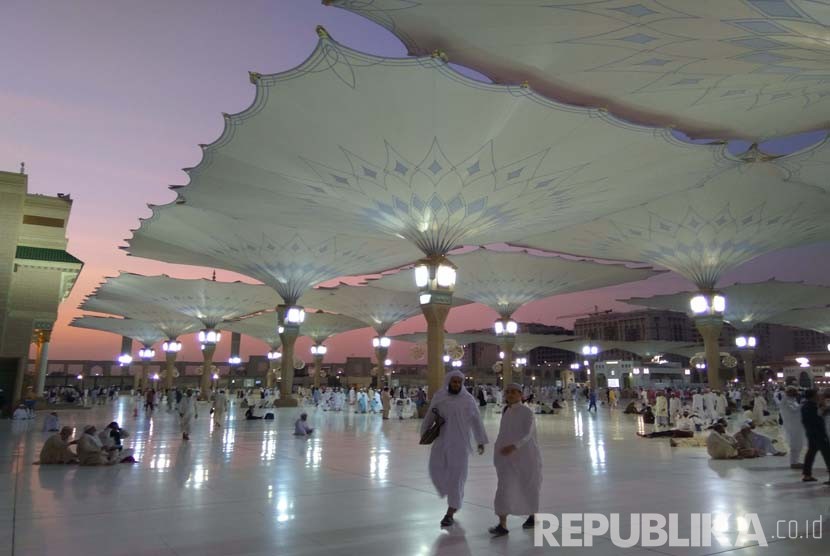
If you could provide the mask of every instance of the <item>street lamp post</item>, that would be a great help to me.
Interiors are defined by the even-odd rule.
[[[203,370],[200,382],[200,399],[205,400],[209,399],[209,392],[211,388],[211,370],[213,362],[213,357],[217,345],[221,339],[221,333],[213,329],[206,329],[199,332],[198,336],[203,356]]]
[[[377,382],[379,388],[381,385],[381,377],[385,376],[385,372],[388,350],[391,344],[391,338],[384,336],[380,336],[372,338],[372,343],[374,350],[378,369]]]
[[[268,364],[269,363],[265,382],[266,388],[271,389],[274,383],[274,377],[277,371],[278,362],[279,362],[282,356],[280,352],[273,349],[267,353]]]
[[[140,349],[138,354],[142,364],[140,388],[147,388],[148,384],[148,367],[150,363],[155,355],[155,351],[150,347],[145,345],[144,347]]]
[[[513,366],[513,349],[518,329],[518,324],[514,321],[506,317],[495,321],[494,326],[495,334],[500,341],[500,345],[503,353],[503,368],[504,384],[507,385],[513,382],[512,374]]]
[[[755,349],[757,346],[757,339],[753,336],[744,336],[742,335],[735,338],[735,343],[742,358],[744,369],[745,379],[747,388],[751,388],[755,385],[754,362]]]
[[[713,291],[702,292],[691,299],[690,307],[694,316],[695,324],[703,339],[707,368],[708,382],[711,389],[720,389],[721,385],[719,369],[720,369],[720,355],[719,338],[723,323],[723,316],[726,306],[725,297]]]
[[[175,372],[175,362],[178,354],[182,348],[182,343],[174,339],[170,339],[162,343],[162,349],[165,354],[166,365],[164,377],[164,389],[172,389]]]
[[[596,345],[588,343],[582,347],[582,354],[585,359],[585,365],[588,375],[591,389],[596,391],[597,385],[596,373],[594,371],[594,363],[599,352],[599,347]]]
[[[292,391],[294,372],[294,345],[299,334],[300,326],[305,320],[305,311],[301,306],[285,305],[277,306],[278,330],[282,345],[282,356],[280,389],[281,397],[274,403],[283,407],[297,407],[297,401],[292,395]]]
[[[430,397],[442,387],[445,374],[442,358],[444,347],[444,327],[452,302],[452,297],[456,281],[456,268],[444,255],[433,255],[419,261],[415,269],[415,279],[419,292],[419,304],[427,322],[428,376],[428,393]]]
[[[314,368],[313,381],[315,387],[319,388],[320,384],[320,376],[322,369],[322,364],[324,357],[327,352],[327,347],[323,345],[317,345],[311,346],[310,350],[313,357]]]

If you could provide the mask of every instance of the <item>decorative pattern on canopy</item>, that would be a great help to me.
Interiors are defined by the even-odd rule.
[[[826,305],[830,304],[830,287],[804,284],[803,282],[785,282],[773,280],[754,283],[738,283],[718,289],[726,298],[726,308],[723,319],[739,330],[746,332],[753,328],[756,324],[764,322],[773,322],[776,315],[796,309]],[[690,299],[696,294],[691,292],[681,292],[676,294],[660,295],[647,298],[633,298],[620,301],[633,305],[683,312],[688,312]]]
[[[310,290],[303,295],[300,302],[305,306],[350,316],[374,328],[378,335],[384,335],[395,324],[408,318],[422,314],[417,294],[411,285],[406,291],[391,291],[374,285],[356,286],[342,284],[334,288],[318,288]],[[453,306],[463,305],[470,302],[453,295]]]
[[[92,297],[104,301],[129,303],[133,305],[144,304],[149,306],[153,305],[197,319],[206,328],[215,328],[219,323],[273,308],[282,301],[269,287],[238,282],[228,283],[201,279],[185,279],[173,278],[165,275],[153,276],[144,276],[128,273],[122,273],[117,277],[107,279],[94,293]]]
[[[649,262],[674,270],[702,289],[713,289],[724,272],[765,253],[787,247],[830,239],[830,195],[819,186],[828,187],[828,182],[804,184],[800,182],[805,176],[792,173],[777,161],[757,159],[713,177],[703,187],[669,195],[651,202],[557,232],[532,237],[521,243],[529,246],[574,254],[611,259]],[[822,158],[830,175],[830,145],[824,145]],[[795,162],[800,156],[796,154],[789,158]]]
[[[140,320],[90,316],[84,316],[74,319],[70,324],[72,327],[103,331],[127,337],[139,342],[146,347],[150,347],[160,341],[167,339],[168,335],[154,323]]]
[[[130,251],[132,255],[175,263],[228,269],[252,277],[270,286],[289,304],[294,304],[308,288],[318,283],[344,275],[383,271],[416,260],[419,255],[417,250],[399,241],[348,236],[332,231],[314,230],[308,219],[317,218],[306,213],[306,226],[300,229],[268,223],[273,217],[265,217],[255,222],[241,222],[225,215],[221,206],[216,211],[194,208],[186,205],[172,204],[156,209],[151,218],[142,222],[142,226],[130,242]],[[240,191],[233,194],[240,201],[244,193]],[[278,202],[276,194],[271,202]]]
[[[93,295],[85,299],[80,306],[82,310],[108,314],[139,321],[145,321],[151,323],[164,332],[168,339],[175,339],[183,335],[198,331],[202,327],[199,320],[157,305],[147,303],[143,301],[133,303],[128,300],[106,299],[101,299]]]
[[[653,125],[673,125],[699,137],[739,137],[757,140],[830,126],[830,44],[827,40],[830,16],[826,2],[806,0],[744,0],[709,2],[681,0],[507,0],[483,2],[460,0],[322,0],[371,19],[394,33],[413,55],[425,55],[436,49],[446,52],[451,61],[475,69],[499,83],[527,82],[544,95],[577,105],[606,106],[613,113],[628,120]]]
[[[278,325],[276,313],[272,312],[266,312],[255,316],[246,318],[231,322],[220,324],[219,329],[235,332],[253,337],[263,341],[275,352],[281,345],[281,340],[277,330]]]
[[[524,87],[486,84],[459,74],[440,57],[393,59],[360,53],[338,44],[320,30],[321,38],[312,55],[296,69],[276,75],[251,74],[257,93],[252,105],[241,113],[226,116],[224,132],[213,144],[203,146],[203,160],[189,173],[190,185],[177,189],[177,202],[155,210],[129,242],[131,254],[190,264],[209,264],[243,272],[277,288],[284,280],[269,266],[285,256],[287,248],[269,244],[278,236],[291,251],[294,233],[279,232],[270,221],[287,228],[328,230],[337,235],[382,238],[399,243],[399,258],[387,258],[383,248],[351,274],[361,274],[402,263],[410,256],[406,245],[413,244],[426,254],[442,254],[461,244],[483,244],[523,238],[533,232],[556,229],[641,203],[666,193],[696,187],[728,161],[723,157],[723,145],[694,145],[677,140],[668,130],[635,126],[601,111],[558,104]],[[304,239],[308,245],[319,245],[332,236]],[[338,265],[331,265],[333,276],[347,273]],[[310,264],[310,257],[292,263]]]

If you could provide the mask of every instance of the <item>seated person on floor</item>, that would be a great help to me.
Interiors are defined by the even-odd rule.
[[[655,416],[650,406],[646,406],[642,413],[643,417],[644,424],[655,424]]]
[[[294,436],[308,436],[313,433],[313,429],[307,425],[307,413],[302,413],[299,418],[295,422],[295,429]]]
[[[57,432],[61,430],[61,429],[57,412],[52,411],[46,417],[44,421],[43,432]]]
[[[738,446],[738,451],[741,456],[745,458],[749,458],[762,457],[768,454],[772,454],[778,456],[786,455],[786,452],[779,451],[773,447],[772,441],[769,437],[756,433],[752,430],[754,427],[752,420],[747,420],[742,423],[740,431],[734,435],[736,441]]]
[[[253,407],[248,407],[248,408],[245,413],[245,419],[248,420],[262,420],[263,418],[264,417],[254,415]]]
[[[706,442],[707,451],[712,459],[740,459],[741,457],[738,452],[736,439],[726,433],[723,425],[719,423],[715,423],[711,428],[709,435]]]
[[[76,455],[69,447],[78,441],[69,441],[73,431],[72,427],[63,427],[60,432],[49,437],[43,446],[40,455],[39,463],[42,465],[51,464],[62,464],[77,463],[78,459]]]
[[[112,452],[112,458],[117,459],[122,463],[135,463],[134,454],[134,449],[123,449],[122,439],[128,437],[129,433],[125,430],[119,427],[118,423],[113,421],[98,434],[101,441],[103,448]]]

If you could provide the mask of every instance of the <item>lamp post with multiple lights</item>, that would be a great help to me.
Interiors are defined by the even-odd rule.
[[[221,339],[221,333],[213,329],[206,329],[199,332],[198,337],[203,357],[203,369],[200,382],[200,399],[206,400],[210,397],[209,393],[211,389],[211,375],[213,364],[213,358],[217,345]]]
[[[442,360],[444,349],[444,325],[452,304],[452,298],[457,277],[456,266],[442,255],[433,255],[419,261],[415,268],[415,279],[419,292],[419,303],[427,323],[427,343],[428,359],[427,363],[428,381],[428,393],[430,397],[442,387],[445,374],[444,362]]]
[[[175,362],[178,355],[182,348],[182,344],[176,339],[169,339],[162,343],[162,349],[165,354],[166,365],[164,375],[164,389],[172,389],[175,376]]]
[[[269,363],[265,384],[268,389],[272,388],[274,384],[274,379],[277,372],[278,364],[282,357],[282,353],[273,348],[267,354],[268,363]]]
[[[140,388],[145,389],[148,387],[148,367],[150,363],[155,355],[155,351],[149,346],[145,346],[140,349],[138,354],[142,364],[141,367],[141,375]]]
[[[314,367],[313,372],[313,382],[315,387],[319,388],[323,361],[324,357],[327,352],[327,347],[321,344],[311,346],[310,350],[312,355]]]
[[[513,349],[516,339],[516,335],[518,331],[518,324],[514,321],[508,318],[502,318],[495,321],[494,326],[495,335],[499,339],[502,352],[502,369],[505,385],[513,383],[512,371],[513,369]]]
[[[709,387],[713,389],[720,389],[721,385],[719,369],[720,369],[720,355],[719,338],[723,325],[723,315],[726,308],[726,300],[724,296],[715,292],[702,292],[691,299],[690,306],[696,326],[703,339]]]
[[[596,391],[597,385],[597,381],[593,363],[595,362],[599,352],[599,346],[590,343],[583,346],[581,352],[584,358],[584,363],[589,380],[591,389]]]
[[[381,377],[385,377],[388,358],[387,357],[389,348],[391,344],[391,338],[384,336],[379,336],[372,339],[372,343],[374,350],[378,371],[377,378],[377,386],[381,388]]]
[[[292,395],[292,389],[294,373],[294,346],[300,330],[300,326],[305,320],[306,313],[303,307],[292,305],[280,305],[277,307],[278,331],[282,345],[281,379],[280,387],[281,397],[276,403],[280,406],[289,407],[294,407],[299,403]]]
[[[735,338],[735,343],[741,356],[743,363],[746,385],[749,389],[755,385],[754,360],[755,350],[757,346],[757,339],[753,336],[744,336],[742,335]]]

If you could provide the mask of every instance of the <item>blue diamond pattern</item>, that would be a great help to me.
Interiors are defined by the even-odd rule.
[[[653,41],[658,40],[656,37],[651,36],[641,33],[637,33],[628,36],[619,38],[618,40],[635,43],[642,44],[646,44]]]
[[[433,212],[437,212],[444,207],[444,203],[436,196],[433,196],[429,203],[430,207],[433,211]]]
[[[617,11],[624,13],[633,17],[641,17],[652,14],[659,13],[641,4],[636,4],[629,6],[616,8],[612,8],[612,10]]]
[[[362,169],[363,169],[364,175],[373,179],[377,177],[377,172],[371,169],[364,166]]]
[[[770,21],[762,20],[748,20],[746,21],[732,21],[731,23],[734,25],[751,32],[761,34],[784,34],[788,33],[788,30]]]
[[[635,65],[654,66],[662,66],[672,62],[672,60],[666,59],[652,58],[642,62]]]
[[[758,50],[763,50],[781,47],[785,45],[779,42],[761,37],[751,37],[753,38],[738,39],[730,41],[734,44],[748,48]]]
[[[769,16],[776,17],[786,17],[802,19],[801,14],[797,11],[785,0],[748,0],[748,2],[754,6],[760,11]]]
[[[467,204],[467,214],[473,214],[482,211],[486,205],[486,198],[480,198],[472,202]]]
[[[436,174],[442,170],[442,166],[436,161],[432,161],[434,162],[430,165],[428,169],[434,174]]]
[[[468,175],[472,176],[480,171],[480,162],[478,161],[477,160],[474,164],[467,168],[468,174]]]
[[[337,182],[339,183],[348,185],[349,184],[348,179],[341,176],[336,175],[332,174],[333,179]]]
[[[408,167],[403,164],[400,161],[396,161],[396,163],[394,171],[402,175],[405,175],[408,171]]]
[[[510,171],[507,175],[508,180],[512,180],[518,178],[521,174],[524,169],[524,167],[523,167],[516,170]]]
[[[672,86],[683,85],[691,85],[699,83],[702,79],[700,78],[683,78],[685,79],[681,79],[674,83],[672,83]]]

